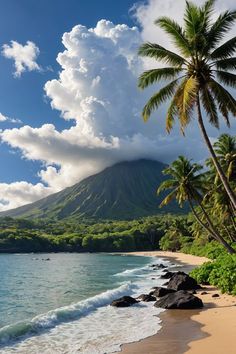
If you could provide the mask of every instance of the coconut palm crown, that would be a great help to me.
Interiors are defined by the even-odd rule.
[[[183,156],[179,156],[170,166],[163,170],[163,174],[169,176],[170,178],[163,182],[162,182],[157,191],[158,194],[166,190],[172,190],[164,199],[160,205],[162,207],[168,204],[173,200],[177,200],[178,204],[182,207],[184,203],[190,200],[198,201],[202,201],[203,178],[202,180],[203,175],[198,172],[202,169],[202,166],[196,163],[192,164],[190,160],[189,160]]]
[[[236,46],[236,36],[222,43],[225,36],[235,23],[236,19],[236,11],[226,11],[213,20],[213,15],[215,0],[207,0],[203,6],[198,6],[186,0],[186,8],[184,16],[184,26],[182,27],[175,21],[167,17],[160,17],[154,23],[159,26],[167,33],[177,49],[176,53],[154,43],[144,43],[139,50],[139,56],[153,58],[167,66],[146,71],[139,77],[139,86],[142,90],[155,83],[167,81],[167,85],[163,87],[151,97],[144,107],[143,114],[144,121],[148,120],[153,111],[166,101],[170,101],[166,116],[166,131],[170,132],[176,119],[179,121],[182,133],[193,117],[194,108],[197,108],[197,118],[200,129],[211,154],[218,173],[226,190],[230,197],[236,210],[236,198],[218,161],[205,128],[202,113],[202,106],[210,123],[219,129],[219,116],[223,117],[227,125],[230,126],[230,116],[236,116],[236,100],[226,87],[236,88],[236,58],[235,54]]]
[[[193,214],[200,225],[209,232],[212,236],[214,238],[224,245],[230,253],[235,253],[234,249],[229,245],[219,233],[212,222],[209,216],[202,203],[204,191],[205,190],[204,183],[204,175],[200,173],[202,166],[196,163],[192,164],[190,160],[187,159],[183,156],[179,156],[172,164],[163,171],[163,174],[170,176],[166,181],[162,182],[158,189],[157,193],[159,194],[163,191],[170,191],[159,206],[162,207],[170,203],[171,201],[176,200],[181,207],[185,202],[188,202],[193,213]],[[199,206],[202,211],[207,223],[203,222],[197,213],[194,207],[194,204]]]

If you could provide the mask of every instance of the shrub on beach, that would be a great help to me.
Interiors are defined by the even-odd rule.
[[[201,266],[195,269],[191,272],[191,276],[196,279],[198,283],[206,284],[208,283],[212,285],[216,286],[224,293],[228,293],[236,296],[236,255],[232,255],[226,254],[227,255],[220,256],[215,260],[211,262],[206,262]]]
[[[203,245],[197,240],[196,239],[193,243],[185,245],[180,248],[181,252],[195,255],[197,256],[206,257],[210,259],[215,259],[220,256],[222,255],[226,255],[228,254],[224,247],[222,245],[215,241],[208,242]]]

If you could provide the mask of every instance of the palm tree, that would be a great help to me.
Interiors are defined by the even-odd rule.
[[[222,134],[214,144],[214,149],[217,157],[225,173],[228,180],[229,181],[236,183],[236,138],[227,134]]]
[[[211,220],[202,202],[203,180],[203,175],[198,172],[202,169],[202,166],[198,164],[192,164],[189,160],[182,156],[178,156],[180,157],[162,172],[166,175],[171,176],[171,177],[162,183],[159,187],[157,193],[159,194],[163,191],[168,190],[172,190],[164,199],[160,205],[162,207],[168,204],[173,200],[177,200],[178,204],[182,207],[185,202],[189,202],[190,207],[196,219],[201,226],[215,239],[219,242],[227,249],[229,253],[235,253],[235,251],[224,239],[219,233],[216,229]],[[194,208],[194,204],[197,204],[201,210],[206,221],[205,223]]]
[[[233,230],[234,234],[236,230],[236,223],[234,209],[228,195],[224,189],[217,173],[216,172],[215,167],[211,158],[206,160],[206,164],[209,169],[206,174],[207,180],[206,186],[208,186],[208,190],[204,197],[204,199],[207,203],[211,209],[211,214],[215,217],[217,217],[218,221],[227,229],[232,225]],[[232,186],[235,190],[236,184],[236,138],[227,134],[222,134],[214,144],[214,150],[227,178],[231,183]],[[236,241],[236,236],[232,235],[228,230],[228,233],[233,241]]]
[[[139,87],[143,89],[154,83],[166,80],[170,82],[150,98],[143,110],[143,117],[145,121],[150,117],[151,113],[166,101],[171,99],[166,118],[166,131],[170,132],[176,118],[179,120],[181,129],[184,134],[185,127],[190,123],[195,107],[197,111],[197,121],[204,139],[212,157],[216,170],[233,205],[236,210],[236,197],[218,160],[206,131],[202,114],[202,106],[209,121],[214,127],[219,128],[219,112],[224,119],[227,125],[230,126],[229,115],[236,116],[236,101],[224,85],[236,88],[236,76],[233,72],[236,68],[236,57],[233,56],[236,49],[236,37],[231,38],[224,43],[220,43],[236,21],[236,11],[224,11],[214,22],[212,16],[215,0],[208,0],[200,7],[186,1],[186,8],[184,16],[184,28],[168,17],[161,17],[155,21],[170,37],[177,48],[179,53],[173,52],[157,44],[151,43],[144,43],[139,50],[139,55],[155,59],[168,65],[167,67],[154,69],[146,71],[139,77]]]

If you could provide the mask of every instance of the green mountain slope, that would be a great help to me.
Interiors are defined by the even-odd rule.
[[[166,165],[157,161],[147,160],[138,160],[136,161],[119,163],[83,180],[71,187],[31,204],[1,213],[0,216],[47,218],[62,219],[68,217],[106,219],[129,219],[151,215],[163,212],[169,212],[178,213],[179,209],[177,205],[173,204],[163,209],[159,209],[159,204],[163,196],[157,198],[156,191],[158,186],[164,179],[162,172]]]

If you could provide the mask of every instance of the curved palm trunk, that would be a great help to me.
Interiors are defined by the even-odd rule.
[[[234,218],[235,217],[231,216],[231,220],[235,231],[236,233],[236,227],[235,223]],[[234,242],[236,242],[236,236],[233,235],[232,237]]]
[[[227,234],[231,242],[235,242],[235,241],[233,237],[226,226],[223,226],[225,231],[226,231]]]
[[[208,136],[203,122],[201,110],[200,101],[199,95],[198,94],[197,101],[198,121],[198,123],[200,127],[201,132],[205,141],[209,151],[212,157],[215,167],[223,185],[230,199],[235,210],[236,210],[236,197],[233,191],[230,186],[228,181],[218,161],[214,150],[211,144],[210,140]]]
[[[211,221],[207,213],[201,203],[198,203],[205,216],[208,223],[208,225],[202,222],[195,210],[190,197],[188,201],[189,201],[190,207],[196,219],[199,223],[205,230],[209,232],[212,237],[223,245],[227,250],[230,254],[232,254],[236,253],[236,252],[224,239],[217,231]]]

